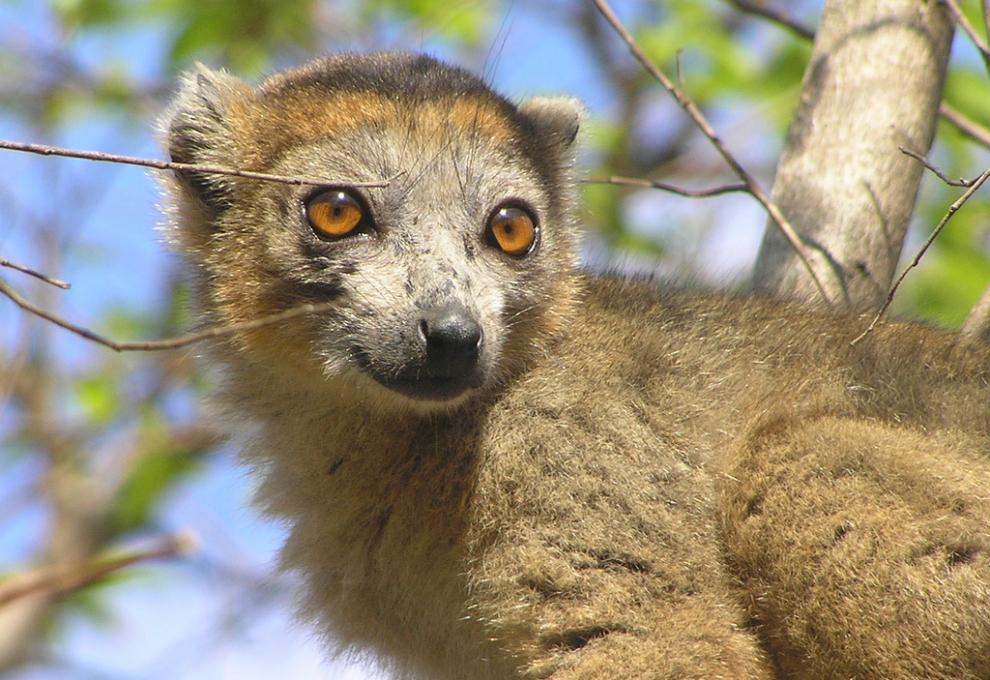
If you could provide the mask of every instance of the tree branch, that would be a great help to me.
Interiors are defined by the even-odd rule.
[[[4,267],[12,269],[31,276],[51,285],[65,290],[71,288],[70,284],[64,281],[49,276],[35,270],[11,261],[4,258],[0,257],[0,267]]]
[[[300,316],[328,310],[333,307],[333,303],[306,304],[260,318],[222,326],[210,327],[200,331],[174,338],[146,341],[120,342],[113,340],[43,309],[26,299],[0,279],[0,295],[6,296],[22,309],[81,337],[116,351],[156,351],[176,349],[208,339],[215,338],[252,330]]]
[[[238,169],[220,166],[193,164],[142,158],[99,152],[75,150],[47,145],[17,142],[8,140],[0,140],[0,149],[30,153],[48,156],[55,156],[139,166],[153,169],[225,175],[292,185],[311,185],[342,184],[358,187],[385,187],[395,178],[393,177],[378,181],[370,181],[360,182],[335,178],[316,178],[279,175]]]
[[[990,73],[990,51],[985,40],[979,35],[973,26],[968,20],[955,0],[941,0],[942,4],[946,7],[953,21],[965,32],[979,52],[985,67]]]
[[[940,106],[939,113],[946,120],[958,128],[964,135],[990,149],[990,130],[977,123],[947,103],[943,101]]]
[[[951,21],[939,3],[920,3],[915,0],[830,0],[825,7],[802,83],[802,94],[779,159],[772,195],[806,243],[814,244],[814,260],[823,270],[830,294],[850,308],[872,311],[880,307],[897,271],[898,260],[924,169],[897,152],[898,145],[928,151],[934,135],[952,37]],[[754,288],[801,299],[815,295],[789,244],[768,224],[753,270]]]
[[[700,198],[720,195],[728,193],[739,192],[749,193],[748,185],[740,183],[723,185],[707,189],[693,190],[680,187],[662,181],[620,176],[610,176],[598,178],[589,178],[582,180],[582,183],[591,184],[611,184],[615,185],[657,189],[683,196]]]
[[[779,10],[772,9],[748,0],[725,0],[741,11],[760,16],[792,32],[803,39],[812,40],[815,36],[815,30],[801,23]],[[965,135],[984,146],[990,148],[990,131],[969,118],[944,101],[940,105],[939,113],[942,117],[955,126]],[[990,0],[983,0],[984,14],[984,20],[987,25],[987,31],[990,35]]]
[[[957,346],[965,346],[978,342],[990,341],[990,287],[989,285],[976,304],[971,310],[959,333]],[[901,148],[902,152],[920,162],[930,171],[948,185],[960,187],[971,187],[978,181],[980,177],[970,180],[963,179],[951,180],[942,172],[924,157],[908,149]]]
[[[808,272],[824,301],[832,302],[813,265],[806,247],[784,215],[756,180],[752,177],[732,154],[695,103],[676,86],[643,52],[633,37],[620,21],[606,0],[592,0],[601,14],[626,44],[633,55],[646,71],[670,93],[681,108],[688,114],[733,171],[746,184],[746,190],[762,205],[800,259]]]
[[[901,146],[899,150],[906,155],[918,161],[927,169],[937,176],[945,183],[951,186],[960,187],[970,187],[975,183],[976,179],[968,180],[961,178],[957,180],[953,180],[949,178],[941,171],[927,160],[923,155]]]
[[[814,29],[801,23],[783,11],[768,7],[764,4],[747,0],[725,0],[742,12],[757,15],[776,23],[800,37],[809,40],[813,39],[815,33]]]
[[[883,304],[869,325],[861,334],[851,341],[850,345],[855,345],[874,329],[891,304],[897,290],[910,270],[918,265],[924,255],[954,215],[985,182],[990,176],[990,167],[972,181],[968,189],[955,201],[951,204],[947,212],[936,226],[924,244],[919,250],[911,262],[903,270],[889,290]]]
[[[0,608],[20,598],[42,594],[50,596],[61,595],[94,583],[115,572],[140,562],[187,554],[195,549],[195,541],[188,535],[177,535],[166,539],[154,548],[129,553],[118,557],[101,559],[83,563],[61,565],[37,569],[32,572],[8,577],[7,581],[0,585]]]

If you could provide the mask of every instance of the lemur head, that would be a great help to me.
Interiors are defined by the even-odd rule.
[[[268,367],[297,384],[339,393],[345,382],[362,394],[404,407],[450,408],[517,372],[566,322],[577,290],[572,149],[582,109],[572,98],[538,98],[516,107],[471,74],[422,55],[332,56],[275,76],[254,89],[226,73],[199,67],[187,74],[164,124],[168,151],[173,160],[326,180],[324,184],[297,186],[215,174],[183,173],[169,180],[175,239],[200,272],[199,302],[209,322],[226,324],[260,318],[303,303],[331,303],[331,309],[238,335],[221,354],[235,366]]]

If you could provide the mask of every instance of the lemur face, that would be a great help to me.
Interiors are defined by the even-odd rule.
[[[298,186],[190,174],[175,183],[183,244],[205,269],[202,294],[205,310],[219,323],[255,318],[308,302],[333,303],[328,311],[243,336],[230,360],[293,362],[298,379],[332,388],[336,380],[353,380],[370,394],[420,409],[451,408],[509,375],[559,327],[571,303],[576,245],[571,212],[570,147],[577,129],[579,108],[570,100],[538,100],[517,109],[472,76],[422,56],[336,57],[271,79],[255,91],[225,75],[202,71],[188,78],[169,122],[169,150],[176,161],[218,163],[284,175],[327,178],[326,184]]]
[[[274,169],[279,173],[318,176],[329,168],[344,168],[345,176],[369,180],[392,178],[386,187],[365,189],[343,183],[286,193],[267,186],[268,206],[285,216],[276,238],[266,240],[286,302],[336,300],[339,304],[317,320],[318,335],[312,345],[327,375],[356,370],[387,389],[413,399],[439,401],[459,398],[493,378],[515,321],[540,305],[546,292],[540,284],[559,263],[553,255],[562,248],[552,230],[551,198],[533,173],[501,140],[468,133],[450,119],[456,114],[430,107],[411,112],[410,118],[371,128],[363,126],[286,152]]]

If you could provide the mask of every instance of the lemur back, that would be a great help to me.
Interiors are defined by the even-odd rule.
[[[986,553],[990,515],[990,354],[954,349],[951,336],[917,326],[891,324],[851,348],[863,320],[771,300],[678,292],[650,283],[581,274],[572,152],[582,113],[571,98],[538,98],[516,107],[470,74],[427,57],[395,54],[325,58],[251,88],[228,74],[201,68],[186,76],[165,125],[171,158],[322,180],[297,186],[200,173],[179,174],[169,185],[175,241],[192,262],[203,321],[224,324],[257,318],[311,301],[330,308],[217,341],[208,356],[223,374],[218,399],[259,485],[262,510],[291,526],[280,562],[303,577],[300,607],[334,651],[365,651],[380,656],[402,677],[453,679],[786,678],[990,678],[990,566]]]

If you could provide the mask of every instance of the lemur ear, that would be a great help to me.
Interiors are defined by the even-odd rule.
[[[215,71],[201,64],[197,64],[181,77],[179,90],[164,121],[167,150],[172,161],[237,167],[239,159],[236,150],[236,132],[232,112],[251,96],[251,87],[225,71]],[[178,171],[178,176],[196,195],[206,208],[215,214],[223,209],[229,202],[230,177]]]
[[[563,150],[571,147],[575,140],[581,124],[586,116],[585,108],[579,100],[572,97],[560,96],[558,97],[536,97],[523,103],[519,107],[519,111],[535,125],[539,132]]]

